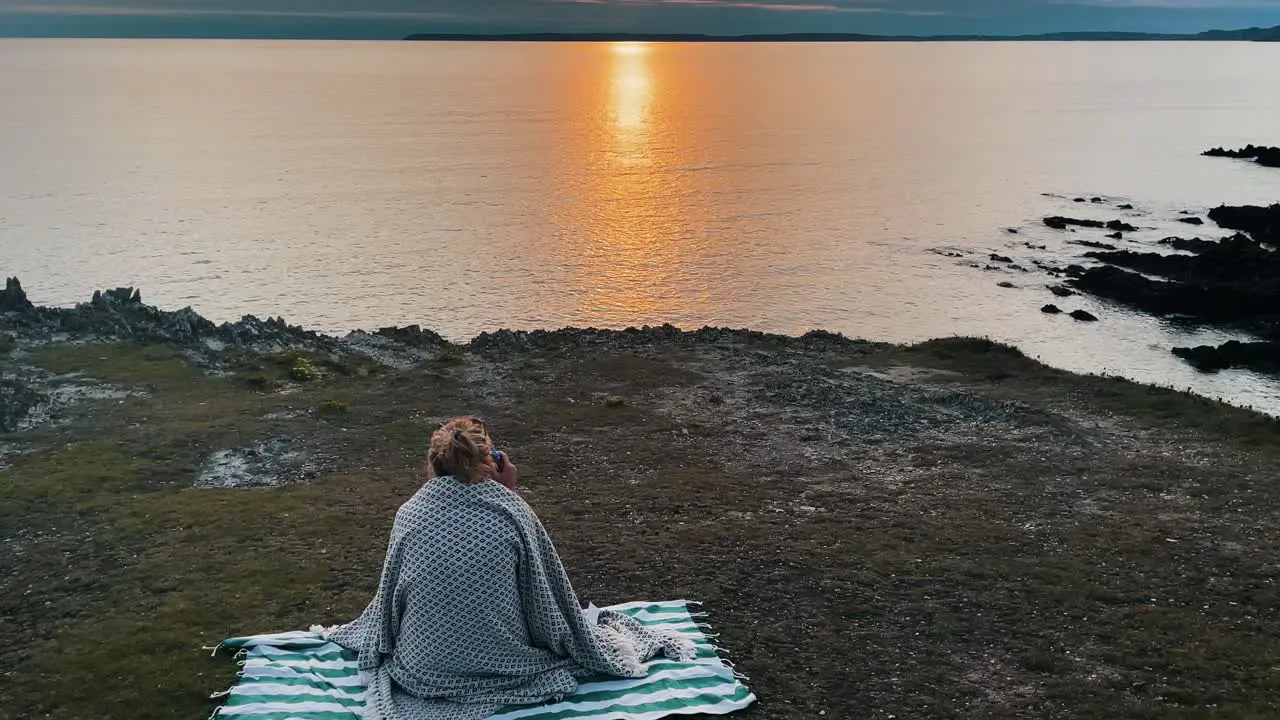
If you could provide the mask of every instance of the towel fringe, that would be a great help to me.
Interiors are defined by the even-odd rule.
[[[207,720],[213,720],[220,715],[223,708],[220,706],[215,708],[210,715]]]
[[[247,657],[248,653],[248,649],[241,649],[233,656],[233,660],[242,660]]]
[[[216,656],[219,650],[223,647],[223,643],[220,643],[213,647],[205,646],[200,647],[203,650],[211,650],[210,658]]]
[[[218,699],[230,695],[233,689],[228,689],[223,691],[213,693],[209,695],[209,699]]]

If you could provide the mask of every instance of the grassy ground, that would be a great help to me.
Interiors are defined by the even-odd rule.
[[[0,458],[0,619],[0,718],[202,718],[210,712],[209,693],[231,685],[234,666],[199,649],[230,636],[340,622],[356,617],[373,592],[394,510],[422,481],[418,460],[430,430],[445,417],[479,412],[521,468],[522,490],[549,528],[583,599],[602,603],[682,597],[702,600],[761,701],[751,717],[978,718],[1272,718],[1280,716],[1280,487],[1280,424],[1188,395],[1053,371],[1000,347],[976,341],[940,341],[905,349],[876,346],[799,348],[765,337],[704,347],[682,343],[618,350],[560,347],[489,360],[454,351],[407,370],[297,355],[239,359],[230,377],[207,377],[165,346],[53,346],[0,353],[0,367],[23,361],[58,374],[77,373],[136,395],[79,402],[46,426],[0,438],[17,453]],[[200,489],[192,485],[209,454],[275,438],[332,458],[314,482],[270,488]],[[878,425],[898,428],[892,438],[869,439]],[[301,357],[316,373],[296,372]]]

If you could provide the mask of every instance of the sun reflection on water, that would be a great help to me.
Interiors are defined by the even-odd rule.
[[[581,135],[587,143],[579,151],[585,176],[575,189],[567,216],[573,225],[566,228],[567,251],[573,255],[578,313],[618,326],[644,322],[657,323],[677,319],[691,307],[689,292],[677,292],[691,252],[688,174],[678,170],[687,154],[689,138],[676,136],[671,115],[676,112],[668,85],[675,79],[667,48],[645,43],[622,42],[605,46],[595,83],[594,108],[580,117],[592,124]]]
[[[646,164],[653,161],[648,152],[649,133],[654,97],[654,76],[649,63],[650,45],[643,43],[614,43],[610,47],[612,58],[609,80],[610,90],[610,115],[617,145],[617,160],[624,164]]]

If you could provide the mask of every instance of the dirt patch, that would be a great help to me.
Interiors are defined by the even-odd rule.
[[[65,422],[73,406],[89,401],[102,400],[119,400],[144,393],[140,390],[125,390],[92,381],[77,375],[59,375],[37,372],[25,367],[19,373],[0,378],[0,432],[15,432],[29,430],[44,425]]]
[[[334,465],[332,458],[323,457],[313,450],[301,448],[296,440],[272,439],[255,443],[248,447],[216,451],[199,468],[194,486],[201,488],[233,488],[275,486],[310,481],[333,469]]]

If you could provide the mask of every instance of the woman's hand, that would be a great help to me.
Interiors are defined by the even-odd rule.
[[[515,465],[505,453],[501,453],[503,460],[503,470],[499,472],[496,465],[491,461],[491,475],[492,479],[510,489],[515,491],[517,482],[517,469]]]

